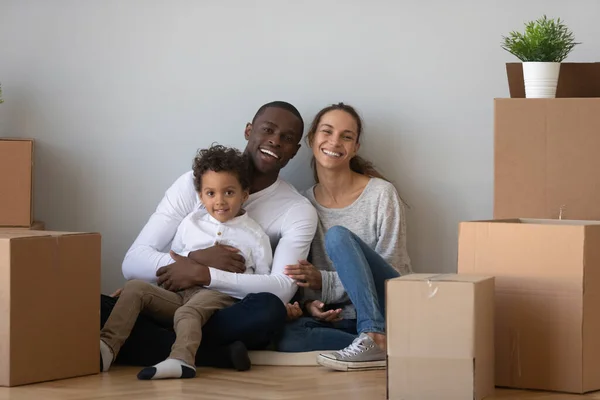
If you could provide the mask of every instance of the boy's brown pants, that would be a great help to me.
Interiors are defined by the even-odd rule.
[[[199,287],[189,289],[179,292],[172,292],[149,283],[138,280],[132,280],[127,282],[115,306],[101,331],[100,338],[112,349],[115,360],[123,344],[130,334],[139,314],[144,313],[165,324],[173,323],[176,336],[176,340],[171,350],[170,358],[178,359],[190,365],[195,365],[195,356],[202,338],[202,328],[215,311],[232,305],[236,299],[222,293],[208,289]]]

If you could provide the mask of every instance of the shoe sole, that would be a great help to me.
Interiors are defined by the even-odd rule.
[[[356,371],[379,370],[383,370],[387,368],[387,364],[385,360],[378,361],[358,362],[343,362],[336,360],[331,359],[327,357],[319,356],[317,358],[317,363],[322,366],[325,367],[340,371],[349,372]]]

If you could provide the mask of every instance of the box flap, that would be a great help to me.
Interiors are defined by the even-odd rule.
[[[508,218],[504,219],[500,218],[499,219],[466,221],[464,222],[475,223],[493,223],[500,224],[498,223],[516,224],[539,225],[546,225],[569,226],[600,226],[600,221],[594,220],[580,220],[558,219],[527,218]]]
[[[6,239],[8,240],[28,238],[41,237],[45,237],[49,236],[54,237],[58,237],[76,235],[93,235],[99,233],[91,232],[70,232],[48,231],[21,230],[4,229],[0,228],[0,240]]]
[[[0,141],[23,141],[34,142],[34,139],[29,138],[25,138],[7,137],[0,137]]]
[[[493,279],[493,276],[476,275],[458,274],[448,273],[450,274],[437,274],[419,273],[415,273],[391,279],[390,282],[397,281],[414,281],[447,282],[477,283],[478,282],[484,281],[489,279]]]

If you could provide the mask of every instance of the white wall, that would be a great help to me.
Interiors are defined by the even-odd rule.
[[[595,0],[413,1],[184,1],[114,0],[94,1],[0,0],[0,77],[6,102],[0,108],[0,135],[37,138],[35,215],[53,229],[96,231],[103,233],[103,291],[113,290],[123,282],[120,265],[123,255],[171,182],[190,167],[195,150],[214,141],[243,148],[243,127],[262,103],[277,99],[289,100],[299,108],[308,123],[316,111],[329,103],[343,101],[358,107],[367,122],[362,154],[374,161],[395,183],[411,207],[409,211],[409,247],[416,269],[420,271],[455,271],[456,263],[457,222],[467,219],[488,218],[492,216],[493,142],[492,98],[508,96],[504,63],[515,59],[499,47],[501,36],[544,14],[563,17],[583,43],[567,61],[600,61],[600,2]],[[283,174],[302,190],[312,182],[305,148]]]

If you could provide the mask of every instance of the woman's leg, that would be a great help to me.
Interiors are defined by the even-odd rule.
[[[400,276],[386,261],[349,230],[340,226],[334,226],[327,231],[325,237],[325,245],[328,256],[332,261],[340,279],[357,312],[357,330],[360,335],[347,347],[339,351],[319,355],[318,361],[322,366],[344,371],[355,370],[386,369],[385,330],[385,281]]]
[[[385,334],[385,281],[400,276],[399,272],[392,267],[379,255],[348,229],[340,226],[334,226],[325,233],[325,245],[328,256],[332,261],[341,281],[357,312],[357,330],[359,334],[368,332]]]
[[[346,347],[351,344],[356,337],[356,320],[344,320],[334,323],[322,322],[310,317],[302,317],[294,321],[287,323],[276,343],[276,350],[283,352],[304,352],[324,350],[338,350]]]

